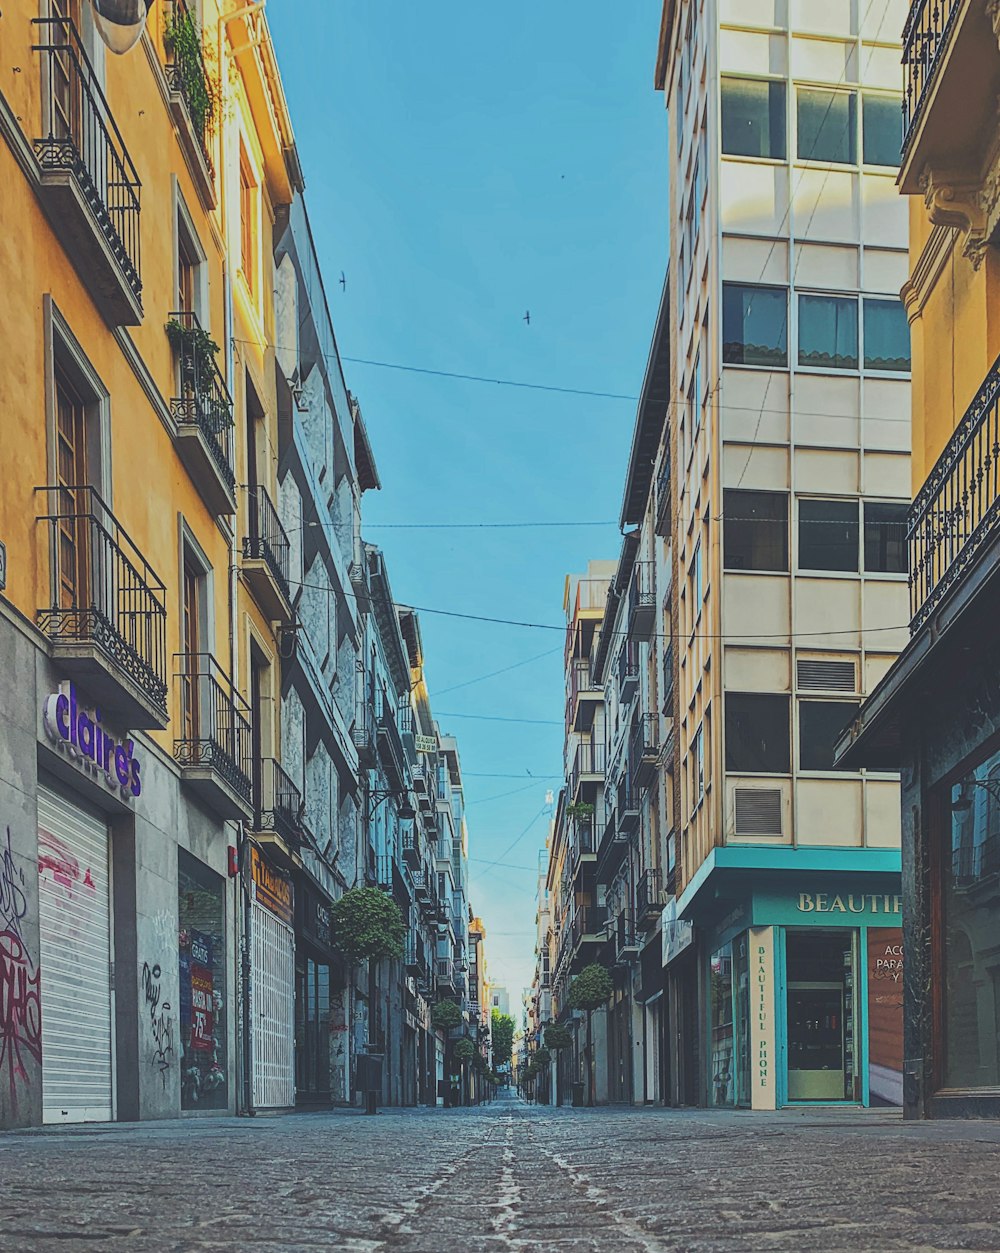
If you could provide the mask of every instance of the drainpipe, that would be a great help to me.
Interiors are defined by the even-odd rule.
[[[249,886],[250,864],[250,841],[244,823],[240,820],[238,857],[240,890],[242,894],[243,912],[243,932],[240,945],[241,1005],[243,1027],[242,1038],[243,1091],[243,1113],[251,1117],[255,1116],[256,1112],[253,1101],[252,995],[251,928],[251,895]]]

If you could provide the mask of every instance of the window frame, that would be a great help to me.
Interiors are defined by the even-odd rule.
[[[858,293],[809,290],[796,290],[795,327],[795,351],[796,371],[806,373],[847,375],[852,376],[860,374],[863,360],[862,310],[860,306],[860,297]],[[802,360],[802,309],[803,301],[835,301],[847,305],[854,304],[854,333],[855,365],[818,364]]]
[[[859,496],[844,496],[809,494],[796,497],[796,537],[795,564],[796,572],[808,577],[818,576],[860,578],[863,572],[862,518],[861,502],[863,498]],[[820,503],[854,505],[856,512],[857,541],[855,546],[856,552],[856,566],[852,569],[822,566],[818,567],[804,566],[802,562],[802,503],[815,504]],[[824,520],[814,519],[812,524],[822,524]],[[835,524],[839,520],[829,519],[830,525]],[[843,525],[851,525],[846,519]]]
[[[795,124],[794,163],[799,165],[824,167],[833,166],[846,170],[859,168],[862,141],[861,126],[860,90],[858,86],[833,85],[811,82],[795,82]],[[804,156],[799,152],[800,138],[800,102],[804,92],[816,95],[843,96],[853,101],[853,117],[850,129],[851,159],[844,161],[813,155]]]
[[[722,281],[722,362],[723,368],[747,369],[767,371],[788,371],[790,367],[790,349],[792,328],[790,320],[790,290],[787,285]],[[727,289],[738,289],[782,293],[784,297],[785,308],[784,323],[784,359],[782,363],[773,363],[753,361],[734,361],[726,358],[726,299]],[[746,346],[744,337],[740,342],[744,350]],[[745,329],[741,323],[741,335]]]
[[[870,168],[876,170],[896,170],[900,169],[903,138],[902,121],[902,96],[897,93],[862,87],[859,91],[860,101],[859,118],[860,132],[860,164],[862,168]],[[874,99],[884,102],[891,102],[895,105],[900,121],[900,153],[895,162],[889,165],[868,160],[865,149],[865,128],[864,118],[867,99]]]
[[[773,166],[787,164],[789,151],[789,84],[786,78],[749,74],[725,73],[720,75],[719,96],[719,157],[740,161],[763,162]],[[768,133],[769,147],[774,126],[771,116],[772,89],[778,88],[781,96],[781,134],[783,153],[779,156],[774,156],[726,151],[724,135],[725,87],[726,82],[760,85],[767,88],[768,102]]]
[[[795,740],[797,773],[802,774],[815,774],[843,776],[845,772],[837,770],[832,761],[832,753],[834,745],[831,744],[831,762],[830,766],[805,765],[803,758],[803,710],[804,706],[842,706],[847,711],[853,710],[855,717],[862,704],[858,698],[837,699],[829,695],[800,695],[796,701],[796,733]],[[852,716],[849,712],[845,712],[843,723],[845,728]]]
[[[722,524],[723,528],[722,544],[723,572],[739,574],[746,573],[788,575],[791,570],[790,516],[789,505],[790,493],[786,490],[723,488]],[[783,499],[785,505],[784,524],[784,565],[780,567],[770,567],[755,565],[741,567],[729,565],[729,546],[727,540],[727,525],[731,520],[726,501],[737,494],[741,496],[758,496]],[[762,521],[777,523],[780,519],[762,519]]]
[[[770,777],[791,777],[793,770],[792,715],[792,698],[789,692],[754,692],[727,690],[724,693],[724,714],[725,768],[727,775]],[[776,705],[779,701],[784,702],[786,718],[784,747],[786,764],[784,769],[763,769],[745,768],[731,763],[731,756],[734,739],[730,734],[730,719],[734,702],[742,700],[770,701]]]

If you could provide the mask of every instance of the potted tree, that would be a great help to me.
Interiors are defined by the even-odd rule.
[[[573,1008],[585,1011],[587,1015],[587,1047],[586,1045],[588,1105],[592,1107],[594,1103],[594,1084],[592,1038],[592,1012],[606,1004],[613,992],[613,983],[607,968],[599,963],[591,963],[574,978],[569,990],[569,1003]]]
[[[453,1057],[458,1061],[460,1068],[460,1075],[461,1103],[466,1104],[466,1088],[467,1066],[475,1054],[475,1047],[471,1039],[464,1037],[457,1041],[452,1050]]]
[[[354,974],[360,963],[367,961],[372,972],[376,961],[402,957],[405,923],[398,906],[388,893],[374,887],[354,887],[345,892],[330,908],[331,942],[344,956],[348,964],[352,1017],[353,1022]],[[375,1091],[373,1075],[366,1084],[366,1112],[375,1113]],[[371,1018],[375,1011],[372,996],[369,1008],[369,1055],[371,1055]]]
[[[449,1036],[450,1032],[459,1026],[462,1021],[462,1014],[460,1008],[453,1000],[440,1000],[432,1007],[431,1016],[432,1027],[445,1033],[445,1076],[444,1093],[445,1105],[450,1104],[450,1078],[452,1051]]]
[[[544,1043],[547,1050],[558,1053],[572,1044],[572,1035],[566,1027],[553,1023],[546,1027],[544,1033]],[[559,1068],[557,1063],[556,1075],[555,1105],[560,1105],[559,1074]]]

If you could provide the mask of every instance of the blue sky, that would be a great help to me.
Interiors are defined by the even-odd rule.
[[[667,257],[667,131],[662,97],[652,89],[660,0],[461,4],[440,0],[421,5],[355,0],[273,0],[267,8],[307,181],[307,197],[342,355],[439,370],[634,395],[641,383]],[[619,509],[635,404],[431,377],[345,361],[346,380],[361,402],[384,487],[364,500],[365,537],[383,546],[398,603],[556,625],[562,621],[563,580],[591,557],[617,557]],[[490,977],[507,984],[513,1003],[533,972],[535,866],[547,832],[545,790],[560,786],[563,702],[561,634],[424,614],[420,615],[432,703],[443,729],[459,737],[467,795],[473,906],[486,922]],[[398,530],[399,523],[610,522],[593,527],[474,530]],[[469,680],[526,661],[503,675],[470,684]]]

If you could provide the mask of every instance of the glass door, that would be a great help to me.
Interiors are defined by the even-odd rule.
[[[856,1035],[856,931],[848,929],[825,932],[787,930],[786,935],[787,1017],[788,1064],[787,1089],[789,1101],[852,1101],[860,1099],[857,1080]]]

